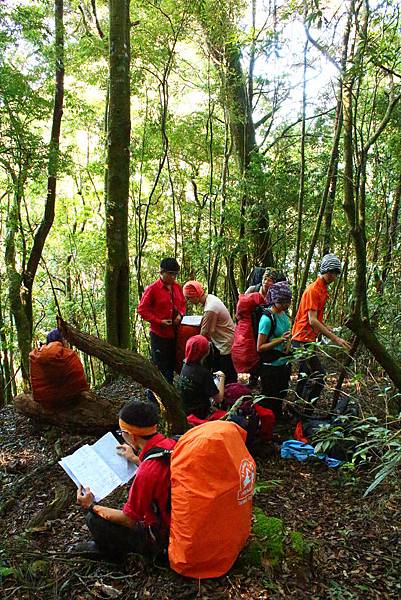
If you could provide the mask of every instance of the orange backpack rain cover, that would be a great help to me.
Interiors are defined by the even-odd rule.
[[[53,342],[32,351],[29,356],[30,364],[30,374],[32,387],[33,397],[35,401],[50,409],[58,407],[83,391],[89,388],[81,362],[74,350],[65,347],[59,342]]]
[[[188,431],[178,442],[173,451],[171,461],[171,477],[172,509],[169,547],[168,551],[171,568],[182,575],[197,578],[219,577],[229,570],[249,537],[251,528],[253,490],[256,476],[255,463],[245,446],[246,432],[234,423],[222,421],[213,421],[196,427]]]

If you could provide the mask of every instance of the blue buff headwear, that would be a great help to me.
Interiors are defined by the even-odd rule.
[[[292,299],[292,292],[290,287],[287,281],[281,281],[274,284],[269,288],[268,292],[269,300],[269,304],[289,304]]]
[[[46,339],[46,344],[47,344],[58,341],[62,342],[63,339],[60,330],[57,328],[52,330],[47,334]]]

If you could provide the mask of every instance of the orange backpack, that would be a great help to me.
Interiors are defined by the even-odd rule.
[[[171,526],[168,552],[171,568],[182,575],[197,578],[219,577],[230,569],[250,535],[251,525],[253,492],[256,475],[255,463],[245,446],[246,432],[235,423],[224,421],[214,421],[195,427],[184,434],[174,447],[171,457]]]
[[[35,401],[50,409],[56,408],[66,403],[81,392],[89,388],[81,362],[74,350],[65,347],[59,342],[52,342],[32,351],[29,356],[30,366],[30,374],[32,387],[33,397]]]

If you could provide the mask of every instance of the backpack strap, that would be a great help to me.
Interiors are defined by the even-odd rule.
[[[149,449],[144,455],[141,461],[141,463],[151,459],[159,459],[167,461],[165,462],[170,462],[171,455],[172,453],[172,449],[168,449],[156,446]]]
[[[267,337],[267,341],[271,341],[270,340],[274,335],[276,329],[277,323],[276,319],[273,313],[270,309],[271,308],[264,308],[262,312],[262,317],[263,315],[267,317],[268,317],[271,323],[271,326],[270,331]]]

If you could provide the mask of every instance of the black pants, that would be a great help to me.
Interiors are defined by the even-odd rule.
[[[296,389],[297,395],[310,403],[316,403],[324,387],[324,379],[326,372],[322,364],[316,354],[314,354],[309,357],[301,359],[300,358],[298,378]],[[293,341],[294,348],[308,347],[308,344],[303,342]]]
[[[271,409],[277,418],[282,417],[282,403],[287,394],[291,372],[291,365],[289,364],[277,366],[262,364],[260,369],[261,387],[261,393],[267,397],[267,399],[260,402],[261,406]]]
[[[175,338],[164,338],[159,336],[152,332],[150,332],[151,354],[152,362],[156,365],[167,381],[171,384],[173,384],[176,352],[176,342]]]
[[[149,558],[155,556],[163,550],[163,545],[162,538],[157,532],[152,536],[148,527],[140,523],[136,524],[132,529],[109,521],[88,510],[86,517],[86,523],[99,550],[105,557],[114,561],[122,560],[129,553],[137,553]]]
[[[237,374],[234,367],[232,360],[231,354],[223,355],[220,352],[213,344],[211,350],[209,354],[204,361],[203,364],[206,368],[215,372],[220,370],[226,375],[225,384],[233,383],[237,383]]]
[[[151,354],[151,360],[170,384],[173,384],[176,352],[176,342],[175,338],[163,338],[152,332],[150,332]],[[151,390],[147,390],[147,394],[148,400],[157,404],[156,398]]]

